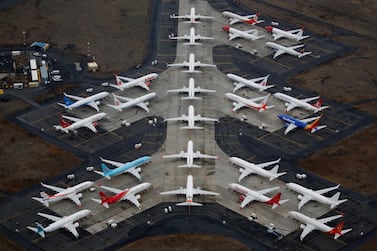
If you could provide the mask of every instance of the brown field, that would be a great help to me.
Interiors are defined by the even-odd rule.
[[[25,1],[13,8],[0,12],[0,47],[23,43],[22,31],[26,31],[26,40],[28,44],[34,41],[47,41],[53,46],[63,49],[67,44],[75,44],[74,49],[70,52],[86,55],[88,47],[90,41],[90,54],[98,61],[103,72],[116,72],[130,68],[143,61],[146,53],[146,43],[142,42],[148,40],[150,0],[132,1],[113,0],[110,5],[106,0],[80,1],[69,0],[64,1],[56,0],[45,1],[31,0]],[[331,1],[320,0],[298,1],[289,0],[283,1],[273,0],[269,2],[348,29],[367,36],[335,36],[329,27],[319,25],[314,22],[305,23],[296,16],[267,6],[262,1],[238,0],[242,4],[279,20],[302,26],[311,31],[328,36],[335,40],[356,46],[356,51],[293,77],[290,82],[322,94],[327,98],[343,103],[351,104],[355,101],[364,100],[365,102],[354,107],[375,117],[377,74],[374,63],[377,55],[376,39],[377,30],[372,28],[377,23],[376,4],[374,0]],[[12,192],[31,185],[54,175],[78,163],[78,159],[42,141],[38,138],[8,122],[2,120],[1,127],[2,139],[0,143],[0,173],[3,174],[0,183],[0,188]],[[317,153],[302,160],[299,165],[346,187],[364,194],[376,194],[376,186],[377,172],[373,167],[377,153],[375,139],[377,135],[377,125],[375,122],[363,130]],[[179,234],[172,236],[155,237],[133,243],[120,250],[147,250],[161,246],[161,250],[224,250],[223,237],[213,236]],[[5,170],[11,165],[16,175],[12,185],[4,175]],[[37,156],[38,162],[25,166],[24,156]],[[248,250],[239,244],[235,244],[227,250]],[[376,240],[359,250],[372,250]],[[22,250],[11,244],[1,250]],[[4,109],[3,102],[0,109],[2,115],[12,107]],[[54,166],[54,171],[43,169],[43,166]],[[30,177],[31,169],[35,175]],[[159,243],[167,243],[166,247]]]

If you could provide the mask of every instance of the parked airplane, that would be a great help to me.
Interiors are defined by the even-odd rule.
[[[261,38],[265,36],[263,35],[258,36],[258,31],[257,29],[253,29],[245,31],[240,30],[233,28],[229,26],[225,26],[221,28],[224,30],[224,31],[229,33],[228,38],[229,36],[229,40],[232,40],[239,37],[253,41]]]
[[[186,21],[183,23],[201,23],[201,22],[196,20],[201,19],[214,19],[214,17],[201,15],[200,14],[195,12],[195,8],[193,7],[192,7],[189,14],[181,16],[178,16],[174,14],[170,15],[170,18],[173,19],[187,19],[190,21]]]
[[[188,36],[187,34],[183,36],[170,36],[169,34],[169,39],[174,40],[186,40],[190,41],[188,43],[184,43],[184,45],[200,45],[202,44],[195,41],[198,40],[210,40],[214,39],[213,37],[209,37],[198,35],[195,34],[195,29],[196,28],[192,27],[190,29],[190,33]]]
[[[101,92],[85,98],[77,96],[66,94],[68,93],[63,92],[64,96],[64,104],[60,103],[57,104],[67,109],[71,110],[74,108],[81,107],[79,106],[87,105],[93,108],[98,112],[99,111],[99,107],[97,106],[101,103],[97,100],[103,99],[110,94],[107,92]],[[70,99],[78,100],[74,102]]]
[[[84,127],[90,128],[89,129],[94,132],[98,132],[97,131],[95,127],[98,123],[94,123],[102,119],[107,116],[107,114],[102,112],[103,113],[98,113],[83,119],[81,119],[64,115],[62,116],[61,117],[60,121],[60,125],[54,125],[55,130],[59,130],[68,134],[70,132],[68,131],[73,131],[76,135],[78,127],[79,128]],[[73,121],[73,123],[68,122],[63,119],[67,119]]]
[[[305,130],[310,130],[311,134],[317,131],[326,127],[327,127],[327,125],[323,125],[319,126],[319,120],[320,120],[322,116],[313,117],[300,120],[285,114],[280,114],[279,113],[278,118],[284,122],[284,127],[285,125],[286,129],[284,132],[285,136],[286,135],[292,130],[296,128],[304,129]]]
[[[46,233],[54,231],[60,228],[64,228],[68,230],[69,230],[77,239],[79,235],[76,228],[80,225],[77,221],[89,215],[91,211],[86,209],[84,209],[68,216],[66,216],[60,217],[42,213],[38,213],[38,215],[54,221],[54,223],[52,223],[48,226],[47,227],[43,227],[40,223],[36,222],[36,227],[33,227],[27,226],[27,228],[37,233],[44,238]]]
[[[193,163],[194,158],[208,158],[217,159],[217,156],[203,154],[199,151],[194,152],[193,149],[193,143],[190,139],[187,144],[187,152],[181,151],[177,154],[174,154],[162,156],[162,158],[186,158],[186,164],[184,164],[177,167],[199,168],[202,166],[194,164]]]
[[[339,223],[336,227],[330,227],[325,224],[326,223],[330,221],[332,221],[338,218],[343,217],[343,215],[338,215],[327,217],[328,218],[317,219],[309,217],[301,213],[295,211],[291,211],[287,213],[293,218],[305,224],[299,225],[301,226],[299,227],[303,229],[303,231],[300,236],[300,240],[302,241],[305,237],[308,234],[314,230],[319,230],[326,233],[333,235],[334,235],[334,239],[336,239],[343,235],[352,230],[352,228],[343,230],[342,231],[344,223],[343,222]]]
[[[195,55],[194,53],[190,53],[189,58],[189,62],[185,61],[183,63],[179,63],[167,64],[167,67],[187,67],[190,69],[186,70],[185,70],[181,72],[194,73],[199,73],[202,71],[195,70],[195,67],[216,67],[216,65],[210,64],[200,63],[200,61],[196,61],[195,63]]]
[[[225,11],[221,13],[229,19],[229,24],[232,25],[239,22],[243,22],[249,24],[254,25],[258,23],[264,22],[264,20],[258,20],[260,14],[258,13],[250,15],[242,16],[239,15],[231,12],[229,11]]]
[[[183,115],[179,117],[172,118],[168,118],[163,121],[186,121],[188,122],[188,126],[180,127],[182,129],[203,129],[203,127],[201,127],[195,126],[195,122],[198,121],[211,121],[218,122],[218,119],[215,119],[206,117],[202,117],[200,114],[196,115],[194,113],[194,107],[193,105],[189,105],[188,110],[188,115]]]
[[[266,42],[266,45],[274,50],[275,50],[275,52],[273,56],[274,59],[281,55],[286,53],[297,57],[299,58],[303,57],[312,53],[313,52],[298,51],[295,49],[301,48],[305,46],[304,44],[287,47],[273,42]]]
[[[328,108],[330,106],[322,106],[322,100],[319,96],[302,99],[298,99],[288,95],[279,92],[274,94],[274,97],[279,99],[285,102],[286,109],[286,113],[293,109],[297,107],[299,107],[313,112],[316,113],[323,110]],[[314,104],[310,104],[307,102],[310,102],[317,99],[319,100]]]
[[[233,107],[232,111],[234,112],[243,107],[248,107],[252,109],[259,110],[257,111],[261,112],[274,107],[274,105],[268,106],[267,105],[267,100],[270,95],[270,93],[266,96],[248,99],[237,95],[232,93],[225,93],[225,96],[229,99],[233,101]],[[260,103],[255,103],[259,101],[263,101]]]
[[[141,209],[141,206],[139,201],[137,200],[141,198],[141,197],[139,193],[150,188],[152,186],[151,183],[144,182],[133,187],[129,188],[123,190],[106,186],[101,185],[100,188],[111,192],[117,194],[115,195],[110,197],[105,194],[106,193],[100,192],[100,194],[99,192],[101,200],[92,198],[92,200],[102,205],[107,208],[109,208],[109,204],[112,204],[118,202],[118,201],[127,200],[134,204],[134,205],[140,209]]]
[[[189,86],[178,89],[167,90],[167,92],[187,92],[189,96],[180,98],[183,99],[191,99],[189,100],[196,99],[203,99],[195,96],[195,93],[206,92],[217,92],[214,90],[204,89],[200,87],[195,87],[194,80],[195,79],[191,78],[189,80]]]
[[[186,188],[175,190],[163,192],[159,193],[162,195],[173,195],[177,194],[186,195],[186,201],[181,203],[175,204],[178,206],[202,206],[202,204],[193,201],[193,196],[196,195],[211,195],[215,196],[219,195],[219,193],[203,190],[198,187],[197,189],[193,188],[193,179],[192,175],[188,175],[187,178]]]
[[[124,90],[132,87],[139,86],[147,90],[151,89],[149,87],[149,86],[152,80],[156,79],[158,76],[158,74],[156,73],[151,73],[144,76],[140,77],[136,79],[115,75],[116,81],[116,85],[112,84],[109,85],[120,90],[124,91]]]
[[[113,177],[123,173],[129,173],[135,176],[140,182],[142,178],[141,178],[140,174],[141,169],[139,166],[143,165],[149,162],[151,158],[147,156],[143,156],[136,159],[132,161],[124,163],[122,163],[110,160],[104,159],[100,157],[101,161],[112,165],[116,167],[117,168],[113,169],[108,168],[103,162],[101,165],[102,172],[98,171],[93,171],[98,174],[99,174],[108,179],[112,179],[110,178]]]
[[[254,173],[267,178],[271,181],[276,178],[285,174],[286,174],[286,172],[278,173],[279,163],[281,159],[280,158],[274,161],[267,162],[258,164],[251,163],[237,157],[229,157],[230,161],[235,164],[242,167],[239,170],[241,174],[239,178],[239,182],[241,182],[241,180],[249,175]],[[276,164],[272,169],[268,171],[264,169],[265,167]]]
[[[306,38],[311,37],[308,35],[303,36],[303,31],[305,31],[301,28],[302,29],[289,30],[287,31],[279,29],[275,27],[270,26],[266,26],[265,28],[268,32],[272,33],[273,39],[276,40],[282,38],[287,38],[293,40],[299,41]]]
[[[66,188],[62,188],[42,183],[40,184],[44,187],[52,190],[57,192],[56,194],[52,195],[50,195],[43,191],[40,194],[42,198],[37,197],[33,197],[31,198],[43,204],[47,207],[49,207],[49,203],[62,200],[63,199],[69,199],[73,201],[77,206],[81,207],[81,203],[79,199],[82,198],[82,194],[78,192],[80,192],[93,186],[93,182],[89,181],[85,181],[72,187]]]
[[[259,90],[260,92],[264,91],[269,88],[274,87],[274,85],[267,85],[267,82],[270,75],[268,74],[267,76],[250,79],[246,79],[236,75],[234,74],[230,74],[230,73],[226,75],[230,80],[234,81],[233,83],[235,87],[234,86],[233,92],[235,92],[239,89],[246,86],[249,87]]]
[[[332,209],[341,204],[347,201],[347,199],[339,200],[340,194],[340,192],[338,192],[331,197],[327,197],[323,195],[322,194],[338,189],[340,185],[339,184],[336,186],[328,188],[317,190],[315,190],[309,189],[295,183],[288,183],[286,184],[289,189],[293,190],[298,193],[299,193],[298,198],[300,201],[298,205],[298,209],[300,210],[302,206],[303,206],[308,202],[312,200],[314,200],[323,204],[327,204],[330,205],[331,210]]]
[[[149,113],[148,104],[150,103],[146,101],[151,99],[156,96],[156,92],[152,92],[136,98],[130,98],[119,96],[112,94],[114,99],[114,105],[108,104],[106,105],[113,108],[119,111],[121,111],[124,109],[136,106],[140,107],[148,113]],[[124,101],[124,103],[123,104],[120,100]]]
[[[275,187],[257,191],[253,190],[252,190],[241,185],[234,183],[228,184],[231,189],[243,195],[239,197],[241,198],[242,202],[240,206],[241,209],[248,205],[251,201],[257,201],[262,202],[266,204],[272,205],[272,209],[274,209],[278,206],[288,201],[290,200],[288,199],[284,200],[280,200],[281,198],[281,192],[277,193],[274,197],[270,198],[264,195],[265,194],[275,190],[279,189],[279,187]]]

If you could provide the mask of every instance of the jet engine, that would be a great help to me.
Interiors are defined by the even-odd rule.
[[[243,167],[242,169],[241,167],[239,170],[240,173],[243,173],[244,171]]]
[[[100,101],[96,101],[95,103],[96,105],[100,105]]]
[[[82,198],[83,197],[82,193],[78,193],[77,196],[78,198]]]
[[[299,200],[302,200],[303,196],[301,195],[299,195],[297,196]]]
[[[137,198],[135,199],[140,199],[142,197],[138,194],[134,196]]]
[[[139,167],[135,169],[138,173],[139,172],[141,171],[141,168]]]
[[[304,224],[300,224],[300,228],[303,229],[307,226]]]
[[[74,227],[77,227],[75,228],[79,227],[79,222],[75,222],[74,225]]]

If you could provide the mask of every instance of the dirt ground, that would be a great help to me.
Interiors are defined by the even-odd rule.
[[[11,9],[0,12],[0,47],[23,43],[22,31],[26,31],[26,40],[28,44],[34,41],[48,41],[53,47],[63,48],[68,44],[74,44],[73,52],[87,55],[89,46],[89,52],[99,63],[102,71],[111,73],[127,69],[136,65],[144,59],[146,51],[146,42],[149,37],[150,0],[130,1],[115,0],[110,2],[103,0],[84,1],[64,0],[52,0],[46,1],[31,0],[25,1]],[[377,72],[375,67],[377,30],[372,28],[377,22],[377,3],[373,0],[328,1],[324,0],[270,0],[269,3],[287,8],[359,33],[365,36],[335,36],[329,26],[320,25],[315,22],[305,23],[296,15],[272,8],[263,1],[238,0],[238,2],[269,16],[273,16],[276,20],[304,26],[307,30],[328,36],[335,40],[358,47],[353,53],[326,63],[293,77],[289,82],[317,92],[332,100],[350,105],[375,117],[377,112],[374,108],[377,103]],[[377,123],[373,123],[363,130],[311,156],[304,158],[299,165],[346,187],[367,195],[376,194],[377,171],[373,168],[377,154],[376,140],[377,132]],[[34,156],[39,153],[38,159],[49,166],[53,164],[59,171],[71,167],[77,160],[74,156],[70,156],[56,148],[43,142],[21,129],[17,128],[3,120],[0,127],[2,138],[0,142],[0,174],[9,166],[4,159],[13,161],[12,167],[16,174],[27,174],[27,177],[17,176],[28,186],[45,178],[43,170],[37,171],[32,181],[28,179],[30,166],[24,166],[24,156]],[[224,249],[223,237],[219,240],[217,236],[189,235],[180,234],[171,236],[156,237],[133,243],[120,250],[146,250],[162,246],[160,250],[185,250]],[[0,188],[11,192],[23,188],[12,186],[3,175],[0,181]],[[245,250],[243,246],[235,245],[227,250]],[[374,241],[359,250],[372,250]],[[35,168],[44,166],[39,163],[31,165]],[[22,138],[23,144],[17,141]],[[58,173],[48,173],[52,176]],[[160,245],[168,243],[167,247]],[[20,250],[12,246],[13,250]]]

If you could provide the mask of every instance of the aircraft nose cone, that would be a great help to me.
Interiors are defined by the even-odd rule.
[[[230,26],[226,26],[222,27],[223,30],[227,32],[229,32]]]

